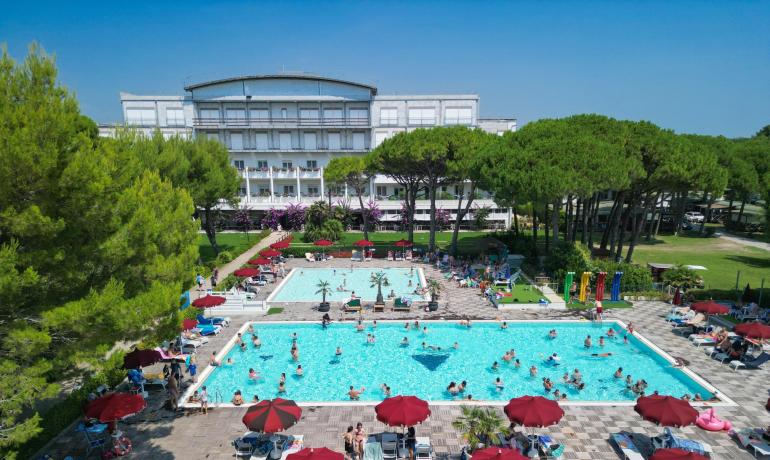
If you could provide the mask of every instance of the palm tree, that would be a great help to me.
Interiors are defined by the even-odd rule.
[[[471,406],[462,406],[462,415],[452,422],[453,427],[462,433],[463,438],[468,442],[471,451],[483,446],[485,448],[493,444],[494,435],[500,433],[507,435],[509,431],[505,421],[494,409]]]
[[[390,286],[389,281],[385,273],[381,271],[372,273],[370,280],[370,287],[374,287],[376,286],[378,290],[377,293],[376,305],[384,305],[384,301],[382,293],[382,286]]]
[[[442,289],[441,283],[437,280],[431,278],[426,281],[428,291],[431,297],[429,304],[430,309],[433,310],[437,309],[438,305],[437,300]]]
[[[317,285],[318,289],[315,294],[322,294],[322,302],[319,307],[319,311],[328,311],[329,307],[329,303],[326,300],[326,295],[331,292],[330,282],[326,281],[320,281]]]

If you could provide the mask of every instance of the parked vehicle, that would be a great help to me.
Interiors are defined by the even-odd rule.
[[[684,219],[689,222],[694,223],[700,223],[704,221],[705,217],[699,212],[693,211],[689,211],[691,212],[686,212],[684,215]]]

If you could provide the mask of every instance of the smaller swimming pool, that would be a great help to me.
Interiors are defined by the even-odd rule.
[[[388,286],[383,285],[382,292],[386,299],[391,293],[397,297],[408,296],[415,300],[422,300],[423,296],[414,293],[425,285],[425,279],[421,268],[380,268],[352,267],[350,268],[295,268],[277,288],[267,300],[275,302],[316,302],[321,300],[321,295],[317,293],[319,281],[328,281],[332,290],[327,296],[327,301],[337,302],[350,298],[352,293],[366,301],[375,301],[377,294],[377,286],[372,286],[370,280],[372,273],[383,271],[388,281]]]

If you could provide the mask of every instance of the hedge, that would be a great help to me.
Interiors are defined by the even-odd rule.
[[[695,300],[708,300],[712,299],[716,300],[737,301],[742,295],[743,291],[737,291],[733,289],[722,290],[718,289],[692,289],[687,292],[688,295],[692,295]],[[762,291],[762,307],[770,307],[770,288],[764,288]],[[759,297],[760,289],[751,289],[749,297],[747,300],[750,302],[759,302]]]

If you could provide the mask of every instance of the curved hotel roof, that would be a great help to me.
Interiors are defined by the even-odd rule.
[[[215,80],[188,85],[183,88],[187,91],[190,91],[211,86],[242,81],[257,80],[302,80],[333,83],[354,86],[370,90],[373,96],[377,94],[377,88],[373,86],[346,80],[332,78],[320,76],[303,74],[276,74],[274,75],[263,75],[241,76]]]

